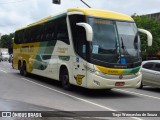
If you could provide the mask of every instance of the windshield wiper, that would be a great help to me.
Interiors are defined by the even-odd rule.
[[[123,38],[121,36],[121,44],[122,44],[121,48],[124,49],[125,49],[124,42],[123,43]]]
[[[135,35],[134,40],[134,48],[137,49],[138,49],[138,31]]]
[[[124,44],[123,39],[121,36],[121,48],[123,49],[124,55],[128,55],[129,56],[130,55],[127,50]],[[122,56],[122,53],[121,54]]]

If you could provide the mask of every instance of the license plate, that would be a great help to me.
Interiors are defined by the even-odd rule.
[[[125,82],[117,82],[116,81],[115,86],[124,86],[125,84]]]

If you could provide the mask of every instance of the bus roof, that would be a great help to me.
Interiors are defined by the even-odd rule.
[[[134,20],[129,16],[124,14],[123,14],[111,11],[102,10],[89,8],[72,8],[67,10],[69,11],[67,12],[73,12],[77,11],[78,12],[82,12],[84,15],[97,17],[104,18],[114,19],[117,20],[132,21]]]
[[[119,20],[130,21],[134,21],[131,17],[123,14],[111,11],[102,10],[89,8],[71,8],[66,11],[68,12],[80,12],[87,16],[97,17],[104,18]],[[43,23],[55,18],[60,15],[65,13],[64,11],[63,13],[53,16],[49,16],[38,21],[34,23],[30,24],[25,27],[18,29],[17,31],[25,29],[30,27],[33,26]]]
[[[43,18],[39,20],[38,21],[28,25],[24,27],[17,30],[16,31],[22,30],[30,27],[33,26],[46,22],[51,18],[52,18],[52,16],[48,16],[48,17]]]

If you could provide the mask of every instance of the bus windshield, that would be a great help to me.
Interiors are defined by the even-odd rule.
[[[140,41],[137,32],[137,28],[134,22],[126,22],[110,20],[97,18],[93,18],[89,17],[87,20],[92,27],[93,29],[93,39],[91,47],[91,58],[96,60],[111,63],[120,63],[121,60],[120,59],[122,56],[125,57],[126,61],[126,63],[130,63],[137,62],[137,60],[140,56]]]

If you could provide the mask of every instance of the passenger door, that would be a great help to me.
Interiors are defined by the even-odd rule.
[[[74,57],[73,60],[73,75],[74,79],[73,77],[73,82],[76,86],[77,85],[81,86],[86,87],[86,76],[87,78],[86,73],[86,66],[85,68],[86,64],[86,61],[85,61],[81,58],[77,56],[78,57]]]
[[[86,33],[84,28],[76,25],[76,23],[84,22],[86,21],[86,17],[83,15],[74,15],[76,14],[72,15],[73,14],[69,15],[69,22],[71,30],[72,35],[73,43],[75,54],[75,56],[73,56],[73,84],[74,84],[85,87],[87,86],[86,77],[87,77],[86,73],[88,72],[86,72],[87,56],[87,48]]]
[[[86,87],[86,63],[87,65],[86,58],[87,57],[86,54],[87,56],[86,51],[86,41],[85,32],[84,28],[78,27],[77,28],[76,39],[75,43],[76,42],[75,46],[76,54],[77,54],[75,58],[74,56],[73,62],[74,62],[73,68],[74,82],[77,85],[81,86]]]
[[[157,84],[159,88],[160,86],[160,63],[156,63],[155,66],[155,76],[154,76],[156,84]]]
[[[154,66],[154,63],[152,62],[149,62],[145,63],[142,67],[142,77],[143,81],[142,79],[143,84],[148,85],[154,84],[155,82],[154,78],[155,74],[153,70]]]

